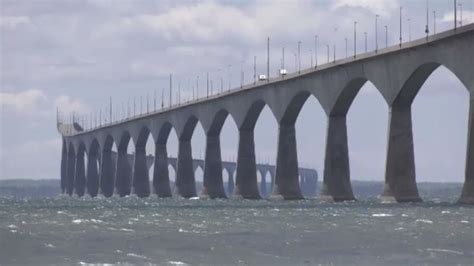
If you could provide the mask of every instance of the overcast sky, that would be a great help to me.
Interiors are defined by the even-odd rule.
[[[258,72],[265,72],[266,38],[271,37],[271,73],[275,73],[280,65],[281,47],[286,46],[286,68],[292,73],[295,69],[294,56],[298,41],[302,41],[302,67],[309,67],[314,49],[313,37],[319,35],[318,62],[326,61],[325,44],[336,44],[338,58],[345,56],[345,38],[352,42],[353,21],[358,21],[358,52],[364,52],[363,31],[367,31],[369,51],[375,47],[375,14],[379,14],[379,46],[385,46],[385,32],[384,25],[388,25],[389,45],[398,41],[399,5],[403,6],[404,40],[415,39],[424,35],[426,16],[426,1],[400,0],[266,1],[175,1],[153,0],[36,1],[0,0],[0,62],[0,104],[1,108],[0,127],[0,179],[15,178],[59,178],[61,139],[55,128],[55,107],[65,112],[73,111],[87,115],[107,107],[110,94],[117,106],[157,93],[161,103],[161,88],[167,88],[169,73],[173,73],[175,84],[180,83],[182,88],[181,98],[192,98],[192,87],[200,75],[200,95],[205,93],[204,78],[207,71],[216,82],[219,75],[224,76],[225,87],[240,85],[240,69],[244,70],[246,83],[251,81],[254,54],[258,59]],[[444,67],[439,67],[427,81],[414,101],[413,116],[417,181],[463,181],[467,129],[468,97],[467,90],[454,74]],[[361,90],[348,113],[348,132],[352,180],[383,180],[384,172],[388,113],[387,104],[369,81]],[[306,103],[297,122],[298,159],[301,165],[316,168],[322,175],[323,169],[326,120],[320,104],[312,97]],[[256,152],[259,161],[274,163],[276,156],[277,124],[270,110],[265,108],[256,126]],[[436,10],[436,27],[438,32],[453,27],[453,0],[429,1],[430,30],[433,30],[433,10]],[[221,137],[223,159],[237,157],[237,130],[232,119],[227,118]],[[193,153],[196,158],[204,154],[205,141],[202,128],[198,124],[193,137]],[[464,25],[473,21],[473,0],[457,0],[462,5]],[[176,136],[172,133],[168,145],[170,154],[175,156],[177,149]],[[148,140],[147,153],[153,153],[152,141]],[[354,52],[349,44],[349,54]]]

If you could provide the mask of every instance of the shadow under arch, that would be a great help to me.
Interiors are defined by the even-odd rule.
[[[107,135],[104,142],[101,153],[100,181],[100,189],[102,193],[105,197],[112,197],[114,190],[114,185],[115,169],[114,165],[112,152],[112,148],[115,144],[115,141],[111,135]]]
[[[391,198],[399,202],[410,201],[421,201],[418,191],[416,179],[417,177],[415,163],[416,160],[415,155],[412,114],[412,105],[421,88],[437,69],[442,67],[455,76],[458,81],[465,87],[469,94],[469,104],[467,141],[465,173],[465,180],[462,193],[459,202],[474,203],[474,152],[472,132],[473,128],[472,118],[474,114],[472,96],[470,92],[472,89],[458,74],[446,65],[435,62],[426,62],[417,67],[409,76],[394,99],[390,111],[390,118],[388,148],[385,182],[384,197]]]
[[[150,134],[150,130],[147,126],[143,126],[140,130],[137,137],[135,141],[135,151],[133,167],[133,173],[132,184],[133,192],[139,197],[148,197],[150,194],[150,184],[149,173],[146,156],[146,144],[149,138]]]
[[[98,141],[95,138],[91,143],[91,144],[88,150],[87,170],[86,181],[87,193],[92,197],[97,197],[99,190],[99,170],[100,162],[99,164],[100,159],[101,149]]]
[[[86,179],[85,160],[86,148],[84,142],[81,142],[78,147],[76,161],[76,166],[75,172],[74,185],[76,193],[79,197],[83,196],[85,192]]]
[[[131,191],[131,187],[132,171],[131,163],[129,157],[128,149],[131,137],[130,133],[128,131],[124,131],[120,136],[117,147],[116,167],[115,188],[117,194],[121,197],[125,196],[130,195]]]
[[[323,186],[320,195],[322,199],[333,201],[355,200],[350,181],[350,173],[349,154],[346,117],[349,110],[355,98],[361,89],[369,80],[365,77],[355,77],[345,84],[335,101],[332,107],[326,111],[327,115],[327,122],[326,141],[324,165],[324,175]],[[376,90],[381,94],[379,89]]]
[[[68,145],[67,152],[67,170],[66,187],[66,191],[68,195],[72,195],[74,190],[74,177],[75,173],[76,155],[75,148],[72,142],[71,141]]]
[[[182,197],[187,198],[196,197],[197,195],[196,190],[194,168],[193,164],[192,149],[191,140],[196,126],[199,121],[196,116],[192,115],[185,121],[184,126],[178,137],[179,141],[178,147],[178,151],[177,166],[175,188],[176,186],[176,194]]]
[[[255,149],[255,145],[254,132],[257,121],[261,114],[264,107],[269,105],[264,100],[259,99],[251,104],[250,108],[246,111],[242,122],[239,126],[239,136],[236,175],[234,191],[234,195],[248,199],[261,199],[257,177],[257,171]],[[276,120],[273,112],[270,108],[273,118]]]
[[[161,127],[158,132],[155,142],[155,152],[153,168],[153,190],[155,194],[159,197],[171,197],[172,195],[170,183],[169,167],[170,165],[173,169],[175,180],[176,178],[176,166],[168,160],[168,153],[167,146],[170,133],[173,129],[173,125],[169,122],[165,122]]]

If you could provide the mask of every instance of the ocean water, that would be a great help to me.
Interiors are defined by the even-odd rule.
[[[250,200],[158,199],[153,197],[145,199],[133,197],[104,199],[58,197],[50,199],[34,199],[30,200],[0,199],[0,265],[106,265],[110,264],[129,265],[311,265],[319,264],[330,265],[427,265],[474,265],[474,206],[470,206],[430,201],[414,204],[382,204],[375,200],[362,200],[355,202],[327,203],[312,199],[297,201],[265,200],[254,201]]]

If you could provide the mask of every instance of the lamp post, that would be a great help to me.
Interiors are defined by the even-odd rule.
[[[354,21],[354,58],[356,58],[356,38],[357,40],[356,35],[356,29],[357,21]]]
[[[436,34],[436,11],[433,11],[433,34]]]
[[[375,51],[377,54],[378,50],[378,19],[379,15],[377,14],[376,13],[375,24]]]
[[[385,45],[386,43],[385,48],[389,47],[388,46],[388,27],[387,25],[383,26],[385,27]]]
[[[317,55],[317,45],[318,35],[315,35],[315,67],[316,69],[318,64]]]
[[[298,41],[298,73],[302,72],[301,71],[301,64],[300,51],[301,41]]]
[[[411,19],[409,18],[407,19],[408,25],[408,32],[409,38],[408,38],[410,42],[411,40]]]
[[[345,38],[345,58],[349,57],[348,56],[348,40],[349,39]]]
[[[399,27],[400,31],[399,40],[399,46],[401,49],[402,43],[402,11],[403,7],[401,5],[400,8],[400,19],[399,23],[400,23]]]
[[[329,50],[329,46],[330,45],[326,44],[327,50],[327,63],[329,63],[329,57],[330,51]]]
[[[458,5],[460,8],[460,22],[459,23],[462,28],[463,22],[463,16],[462,18],[463,13],[462,10],[463,12],[462,7],[462,3],[458,4]]]
[[[365,38],[365,53],[367,53],[367,32],[364,32]]]
[[[456,0],[454,0],[454,30],[456,30],[457,26],[457,4]]]

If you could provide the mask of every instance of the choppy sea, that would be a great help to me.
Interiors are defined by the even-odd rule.
[[[327,203],[312,199],[297,201],[265,200],[224,200],[135,198],[70,198],[61,196],[56,198],[23,200],[17,199],[0,199],[0,265],[195,265],[414,265],[474,265],[474,206],[470,206],[426,200],[422,203],[410,204],[383,204],[371,199],[341,203]]]

